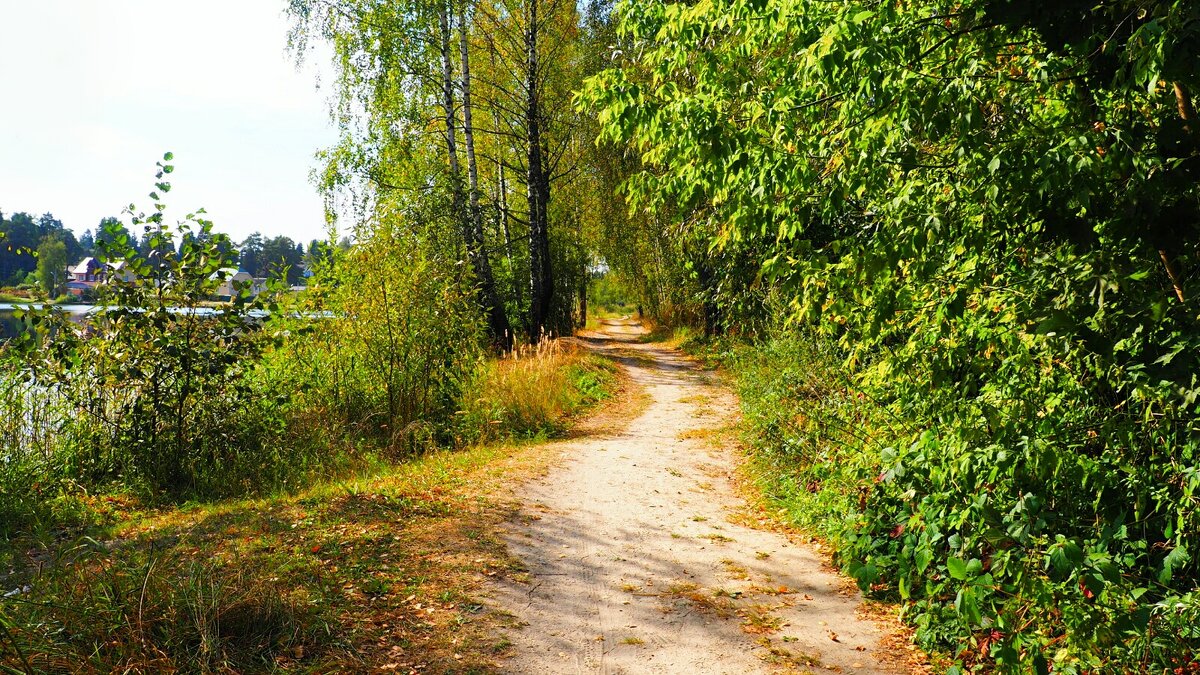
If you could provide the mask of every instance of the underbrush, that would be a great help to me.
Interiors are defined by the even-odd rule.
[[[775,340],[754,346],[739,344],[720,349],[692,349],[721,360],[735,376],[743,413],[742,423],[745,436],[754,451],[756,477],[769,498],[786,508],[792,522],[823,538],[834,542],[857,523],[863,506],[864,488],[880,473],[879,441],[871,434],[880,424],[880,411],[851,386],[835,363],[827,346],[815,340]]]
[[[527,438],[556,435],[562,432],[570,416],[587,406],[608,398],[615,378],[615,366],[608,360],[583,354],[578,347],[555,341],[544,341],[535,346],[521,347],[504,357],[485,361],[465,389],[457,426],[459,443],[479,442],[507,438]]]
[[[1009,420],[1033,432],[1022,441],[1001,429],[940,427],[921,416],[922,410],[899,405],[861,376],[870,364],[855,369],[835,342],[794,330],[754,343],[705,345],[699,350],[718,357],[733,373],[742,402],[744,428],[757,479],[765,494],[796,524],[830,542],[836,561],[869,597],[902,602],[904,618],[914,625],[917,643],[955,663],[950,672],[998,668],[1004,672],[1200,672],[1200,610],[1194,566],[1196,472],[1183,437],[1176,440],[1174,461],[1167,464],[1121,449],[1141,432],[1119,418],[1097,425],[1101,410],[1087,407],[1085,396],[1059,385],[1059,396],[1078,398],[1056,421]],[[1062,447],[1075,423],[1092,418],[1085,447]]]

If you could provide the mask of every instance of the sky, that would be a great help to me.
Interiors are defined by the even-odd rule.
[[[326,236],[323,203],[309,179],[315,152],[337,140],[328,115],[328,90],[317,90],[321,55],[311,53],[300,70],[286,49],[289,20],[284,14],[285,0],[0,0],[0,209],[4,212],[52,213],[77,233],[94,227],[105,216],[118,216],[131,203],[149,211],[157,161],[168,151],[175,153],[167,215],[170,223],[203,206],[216,229],[239,241],[255,230],[304,242]]]

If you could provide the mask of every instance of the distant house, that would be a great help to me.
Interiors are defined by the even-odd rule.
[[[93,285],[102,281],[104,277],[104,265],[97,259],[89,256],[85,258],[75,266],[69,269],[70,281],[89,285]]]
[[[125,260],[118,260],[107,263],[111,277],[130,284],[138,278]]]
[[[210,275],[210,279],[218,281],[218,285],[215,294],[220,300],[231,300],[238,292],[238,287],[243,285],[252,289],[254,278],[244,270],[229,267],[222,268]]]
[[[137,277],[127,263],[121,260],[104,263],[94,257],[89,256],[73,266],[67,268],[67,278],[66,289],[68,293],[77,297],[82,297],[91,293],[97,285],[109,279],[120,280],[126,282],[134,282]]]

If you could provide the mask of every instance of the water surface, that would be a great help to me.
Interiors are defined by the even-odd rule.
[[[25,329],[22,319],[17,318],[16,313],[20,310],[30,308],[40,308],[44,306],[39,303],[0,303],[0,341],[17,336]],[[94,305],[74,304],[55,305],[54,308],[69,315],[72,320],[79,321],[90,312],[97,309]]]

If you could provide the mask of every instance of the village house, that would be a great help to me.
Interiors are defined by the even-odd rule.
[[[77,264],[66,269],[67,279],[66,288],[68,293],[77,297],[91,296],[98,285],[110,279],[131,283],[137,280],[137,276],[126,262],[121,260],[104,263],[93,257],[87,257]],[[252,295],[257,295],[267,290],[267,278],[254,278],[245,271],[237,268],[227,267],[214,272],[209,278],[218,282],[214,295],[218,300],[231,300],[238,292],[238,287],[244,285]]]
[[[252,294],[257,294],[254,284],[254,278],[246,271],[239,269],[228,267],[222,268],[210,275],[210,279],[217,280],[218,284],[215,294],[219,300],[230,300],[238,293],[239,287],[247,287]]]
[[[74,266],[66,268],[67,278],[66,289],[69,294],[80,297],[90,294],[97,285],[111,278],[127,282],[135,281],[136,276],[125,261],[121,260],[103,263],[94,257],[88,256]]]

